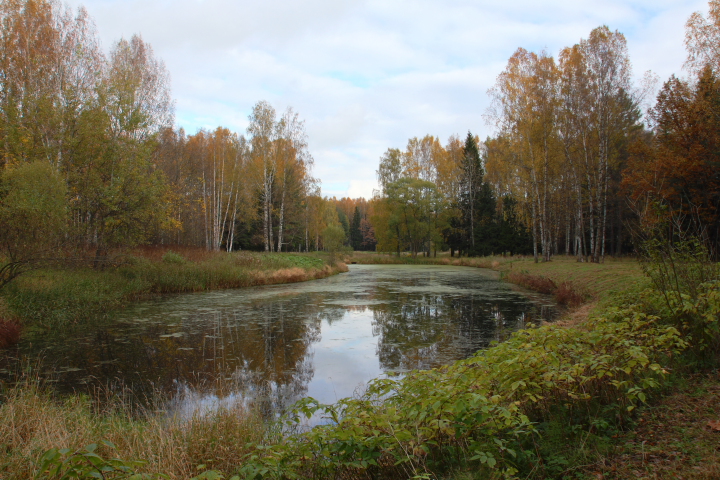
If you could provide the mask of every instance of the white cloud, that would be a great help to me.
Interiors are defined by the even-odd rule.
[[[306,120],[310,147],[316,162],[315,174],[323,181],[323,193],[332,195],[371,196],[378,159],[388,147],[403,147],[410,137],[432,134],[444,141],[453,133],[463,135],[468,129],[483,136],[492,133],[482,117],[490,102],[486,92],[518,46],[535,51],[546,49],[551,55],[587,36],[592,28],[605,24],[626,34],[637,78],[650,68],[664,80],[672,73],[682,73],[684,22],[694,10],[707,11],[707,1],[695,0],[590,0],[510,1],[366,0],[251,1],[211,0],[70,0],[72,5],[83,3],[96,22],[105,47],[120,37],[140,33],[154,48],[156,55],[165,61],[173,80],[173,93],[177,101],[176,122],[190,133],[201,127],[212,128],[221,125],[243,133],[252,104],[268,99],[280,113],[290,105]]]

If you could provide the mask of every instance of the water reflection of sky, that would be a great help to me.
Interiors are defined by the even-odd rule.
[[[416,266],[351,266],[349,273],[306,283],[161,297],[133,305],[109,321],[59,334],[32,337],[21,344],[19,354],[44,359],[43,367],[61,391],[86,390],[100,386],[112,389],[123,388],[139,399],[158,392],[174,399],[172,408],[183,412],[236,401],[256,404],[271,415],[303,396],[310,395],[325,404],[351,395],[371,379],[391,373],[438,366],[466,357],[500,337],[500,331],[522,327],[528,318],[538,318],[549,302],[540,295],[529,296],[497,281],[495,272],[464,267]]]
[[[348,311],[341,320],[328,325],[323,325],[323,340],[313,345],[315,365],[315,374],[308,387],[308,393],[322,403],[333,403],[341,398],[352,395],[353,391],[371,379],[380,376],[384,373],[379,364],[377,357],[377,341],[372,332],[372,311]]]

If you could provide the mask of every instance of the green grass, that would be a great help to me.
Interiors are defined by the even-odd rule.
[[[500,272],[525,272],[535,275],[541,275],[550,279],[556,283],[569,282],[577,289],[586,292],[599,301],[613,297],[622,292],[635,291],[647,288],[649,284],[636,259],[632,258],[622,258],[618,259],[606,258],[605,262],[599,264],[583,262],[577,262],[575,257],[555,256],[552,261],[535,263],[531,258],[513,260],[501,264]]]
[[[371,264],[408,264],[465,266],[492,269],[500,272],[501,278],[533,289],[532,282],[521,282],[521,274],[550,279],[557,287],[564,283],[580,295],[591,301],[610,302],[618,295],[629,292],[637,293],[649,287],[649,282],[635,258],[617,258],[607,257],[604,262],[599,264],[583,262],[577,262],[575,258],[562,255],[554,256],[552,261],[535,263],[532,257],[515,256],[511,257],[495,256],[475,258],[471,257],[450,257],[446,252],[435,257],[412,257],[408,255],[397,256],[393,254],[387,254],[367,252],[356,252],[346,259],[346,263]]]

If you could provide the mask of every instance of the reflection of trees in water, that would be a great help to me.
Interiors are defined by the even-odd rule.
[[[464,296],[423,295],[393,292],[382,292],[379,288],[377,298],[390,293],[396,301],[370,307],[373,312],[373,335],[378,336],[377,351],[381,367],[387,371],[401,371],[432,368],[448,363],[455,359],[468,357],[494,340],[502,340],[505,331],[523,328],[529,305],[516,299],[512,301],[490,300]]]
[[[342,320],[346,313],[347,309],[344,307],[330,308],[326,308],[318,312],[317,316],[320,320],[324,320],[330,325],[340,320]]]
[[[144,319],[117,322],[74,337],[72,342],[44,340],[54,348],[44,355],[50,369],[58,371],[59,387],[64,391],[100,385],[135,396],[142,403],[159,392],[195,401],[238,399],[245,402],[251,400],[270,416],[306,393],[314,374],[312,344],[320,340],[321,325],[336,323],[349,312],[373,311],[372,329],[377,339],[377,353],[383,370],[403,370],[433,367],[469,356],[493,340],[502,339],[504,331],[516,329],[523,318],[533,316],[529,303],[514,295],[491,300],[466,294],[455,296],[407,291],[379,282],[376,287],[353,293],[346,307],[337,303],[338,297],[322,293],[308,293],[277,298],[258,298],[239,307],[222,310],[193,310],[165,312],[163,303],[152,307]],[[418,280],[405,280],[404,285],[417,292]],[[462,283],[462,279],[447,284],[452,287]],[[473,285],[474,279],[464,279]]]
[[[252,306],[252,313],[257,320],[244,323],[246,327],[236,342],[239,346],[237,350],[239,362],[230,370],[237,386],[256,402],[263,412],[269,414],[280,411],[285,407],[307,393],[307,387],[314,374],[312,354],[309,350],[309,346],[320,339],[320,316],[315,305],[309,302],[299,304],[295,302],[260,302]],[[244,316],[248,317],[247,311]]]
[[[141,323],[123,323],[91,332],[80,344],[55,346],[47,366],[56,372],[68,364],[74,368],[59,375],[61,390],[73,390],[80,384],[102,385],[113,390],[129,390],[141,404],[160,393],[164,396],[180,393],[189,397],[198,392],[219,395],[228,395],[241,389],[257,402],[263,411],[275,412],[307,393],[307,387],[314,374],[310,345],[320,339],[320,325],[328,312],[320,313],[317,300],[295,298],[272,301],[257,301],[239,309],[189,314],[180,322],[173,324],[163,320]]]

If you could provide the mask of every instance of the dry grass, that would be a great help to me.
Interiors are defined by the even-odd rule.
[[[580,328],[589,317],[591,313],[597,306],[596,302],[590,302],[572,308],[566,312],[558,319],[552,322],[553,324],[564,327]]]
[[[0,409],[0,478],[8,480],[33,478],[36,462],[47,449],[55,447],[77,450],[101,440],[110,440],[118,449],[113,451],[101,446],[98,452],[102,456],[136,460],[141,459],[148,462],[141,470],[148,473],[163,473],[172,479],[186,479],[198,474],[197,465],[205,464],[210,468],[227,473],[235,471],[241,458],[248,452],[247,443],[260,441],[268,430],[260,416],[239,407],[222,409],[186,420],[167,418],[158,415],[137,419],[120,403],[101,412],[95,410],[90,399],[72,395],[61,402],[54,399],[34,383],[25,383],[7,392]]]
[[[585,295],[577,290],[575,286],[571,282],[565,281],[558,286],[554,293],[554,297],[558,304],[565,305],[572,308],[582,305],[585,301]]]
[[[640,415],[637,426],[633,431],[618,439],[620,447],[615,455],[603,458],[585,470],[593,478],[605,480],[614,479],[627,479],[650,480],[663,479],[708,480],[720,478],[720,417],[720,377],[716,371],[711,375],[701,375],[690,377],[687,386],[676,391],[653,406],[645,409]]]
[[[347,264],[338,261],[334,266],[326,265],[321,269],[313,269],[307,270],[297,267],[276,270],[274,271],[256,271],[251,273],[250,279],[251,285],[267,285],[291,283],[300,282],[324,278],[334,274],[348,271]]]
[[[510,282],[540,293],[547,294],[553,294],[557,289],[557,285],[549,278],[539,275],[532,275],[530,274],[511,271],[506,275],[505,279]]]

